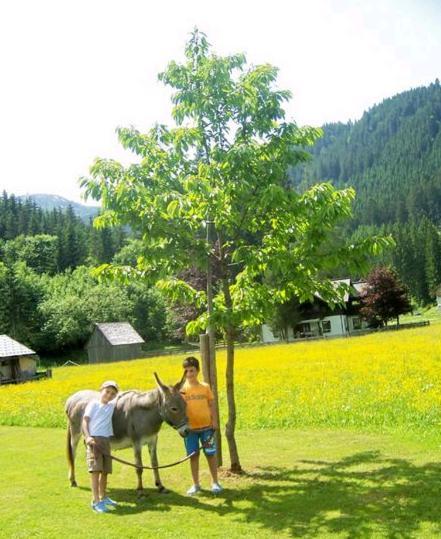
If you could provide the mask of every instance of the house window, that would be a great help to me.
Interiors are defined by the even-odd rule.
[[[326,333],[330,333],[331,331],[331,321],[329,320],[323,320],[322,323],[322,328],[323,334]]]
[[[311,336],[311,326],[309,322],[304,322],[297,325],[296,324],[295,331],[295,336],[301,338]]]
[[[362,322],[360,317],[353,317],[352,320],[353,329],[356,330],[362,329]]]

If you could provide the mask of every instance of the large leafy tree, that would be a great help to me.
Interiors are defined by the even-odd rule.
[[[91,177],[81,180],[88,196],[102,200],[103,214],[96,220],[99,226],[127,223],[143,240],[135,268],[104,266],[99,271],[115,276],[129,278],[135,274],[149,278],[174,298],[183,298],[207,309],[187,330],[195,332],[208,327],[224,331],[227,344],[226,378],[228,413],[226,431],[232,470],[241,471],[240,461],[235,439],[236,410],[234,394],[234,342],[237,328],[258,325],[270,316],[275,305],[296,296],[302,302],[318,291],[323,299],[336,300],[336,292],[329,280],[320,278],[321,269],[330,270],[344,260],[360,269],[367,257],[389,242],[385,239],[365,239],[358,244],[328,249],[327,245],[337,223],[351,215],[352,189],[336,190],[329,184],[320,184],[301,194],[287,187],[287,169],[309,158],[305,149],[321,135],[318,129],[307,127],[301,128],[286,119],[283,105],[290,97],[290,93],[276,88],[277,69],[270,65],[249,66],[242,54],[221,57],[213,54],[204,34],[195,30],[186,46],[184,63],[171,62],[159,78],[174,91],[172,98],[174,126],[157,125],[145,134],[131,127],[117,130],[122,145],[139,156],[140,161],[127,167],[113,160],[98,159],[91,168]],[[187,268],[195,268],[208,274],[207,294],[195,289],[181,278]]]

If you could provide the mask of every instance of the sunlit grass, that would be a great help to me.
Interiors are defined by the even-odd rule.
[[[236,350],[236,397],[238,408],[238,427],[243,428],[288,428],[301,426],[354,427],[370,428],[395,427],[426,429],[437,429],[441,421],[441,325],[437,324],[429,327],[368,335],[362,337],[302,343],[244,348]],[[154,387],[153,371],[157,371],[165,383],[174,383],[180,378],[183,355],[88,366],[54,368],[52,380],[0,387],[0,424],[56,427],[65,425],[64,401],[72,393],[80,389],[97,388],[104,379],[116,379],[123,389],[148,389]],[[218,352],[218,363],[222,416],[226,413],[224,384],[225,352]]]

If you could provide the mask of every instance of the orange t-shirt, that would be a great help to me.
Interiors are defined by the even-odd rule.
[[[200,382],[196,385],[191,385],[186,382],[182,388],[181,393],[187,405],[187,415],[189,422],[190,428],[194,430],[210,427],[212,423],[211,413],[209,404],[214,398],[210,387],[207,383]]]

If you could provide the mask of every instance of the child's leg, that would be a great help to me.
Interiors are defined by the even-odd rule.
[[[218,472],[217,459],[217,455],[215,454],[213,455],[206,455],[206,457],[211,475],[213,483],[217,483],[218,481]]]
[[[99,480],[100,472],[91,472],[91,486],[92,490],[93,502],[95,503],[99,502],[100,498],[99,485]]]
[[[190,458],[190,463],[192,476],[194,485],[199,486],[199,452],[198,452]]]
[[[101,500],[106,497],[107,481],[107,473],[103,471],[100,475],[99,480],[99,496]]]

